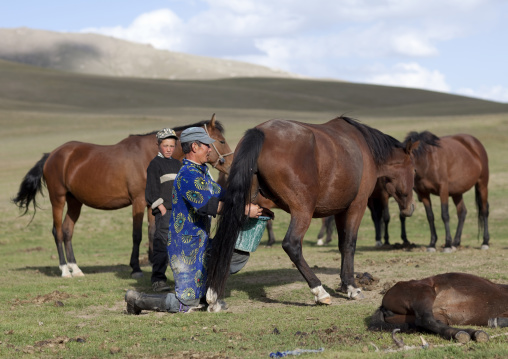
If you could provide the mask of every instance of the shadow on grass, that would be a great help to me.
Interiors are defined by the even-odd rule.
[[[127,265],[123,265],[119,264],[115,265],[101,265],[91,266],[81,265],[77,264],[85,275],[89,274],[106,273],[114,272],[117,277],[121,279],[126,279],[130,278],[131,268]],[[22,267],[15,269],[18,271],[36,271],[45,275],[49,277],[61,277],[61,271],[58,266],[30,266]]]

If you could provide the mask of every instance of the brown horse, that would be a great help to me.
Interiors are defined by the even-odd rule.
[[[133,227],[133,247],[130,262],[133,277],[141,277],[142,273],[139,264],[139,249],[142,238],[142,226],[145,209],[147,205],[145,201],[146,171],[150,162],[157,154],[156,132],[143,135],[132,135],[114,145],[98,145],[73,141],[66,143],[42,157],[23,179],[18,194],[12,201],[26,213],[33,201],[34,215],[37,207],[36,200],[36,192],[42,192],[42,183],[46,184],[53,211],[53,234],[57,247],[62,277],[83,276],[82,272],[77,266],[72,247],[72,237],[75,224],[79,217],[83,204],[96,209],[109,210],[119,209],[132,205]],[[218,170],[227,172],[232,162],[231,158],[224,158],[233,153],[223,136],[223,127],[214,115],[211,120],[174,128],[178,136],[186,127],[203,127],[215,141],[209,160]],[[149,226],[149,236],[151,240],[155,231],[154,218],[148,210]],[[178,144],[172,157],[181,160],[184,156],[180,145]],[[63,210],[67,203],[67,212],[62,224]]]
[[[323,217],[334,215],[339,236],[339,248],[341,255],[341,290],[354,298],[362,292],[354,285],[354,258],[358,228],[367,205],[368,198],[373,190],[378,177],[387,177],[387,190],[395,198],[404,214],[411,215],[414,208],[412,189],[414,181],[414,170],[411,153],[414,144],[408,143],[405,147],[395,139],[347,117],[340,117],[323,124],[317,125],[284,120],[271,120],[247,131],[237,148],[227,183],[227,191],[224,201],[223,212],[217,228],[216,237],[221,239],[212,248],[209,266],[208,280],[209,290],[207,296],[211,311],[220,310],[220,305],[216,305],[218,297],[223,295],[234,245],[245,219],[244,210],[246,203],[255,199],[257,192],[274,202],[277,206],[291,215],[290,226],[281,245],[307,282],[318,303],[331,304],[331,299],[303,257],[301,243],[313,217]]]
[[[382,300],[382,305],[371,318],[369,329],[374,330],[390,330],[399,329],[405,331],[413,329],[430,331],[448,339],[454,339],[464,343],[471,339],[484,342],[490,338],[484,331],[473,329],[462,329],[451,327],[451,325],[467,325],[497,327],[508,327],[508,285],[495,284],[488,280],[470,274],[460,273],[446,273],[419,280],[415,280],[399,282],[386,292]]]
[[[475,198],[478,215],[479,234],[483,231],[483,238],[482,249],[488,249],[489,236],[488,225],[489,206],[488,201],[488,190],[489,172],[487,152],[478,139],[470,135],[460,134],[440,138],[427,131],[418,133],[411,131],[405,139],[409,144],[420,140],[420,146],[415,152],[415,182],[414,189],[418,196],[419,201],[423,202],[430,227],[431,239],[427,251],[436,251],[437,234],[434,223],[434,217],[432,209],[430,195],[438,195],[441,203],[441,216],[445,226],[446,235],[444,252],[449,252],[460,245],[463,227],[467,212],[462,195],[474,186],[475,190]],[[456,232],[453,242],[450,234],[448,200],[451,196],[457,209],[458,223]],[[401,218],[403,228],[405,233],[405,219]]]

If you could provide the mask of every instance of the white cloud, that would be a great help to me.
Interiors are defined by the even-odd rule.
[[[476,90],[469,88],[461,88],[454,92],[465,96],[481,98],[487,100],[508,103],[508,88],[499,85],[491,87],[483,86]]]
[[[397,86],[415,88],[419,88],[442,92],[450,92],[450,86],[446,83],[444,75],[436,70],[429,70],[416,63],[400,63],[387,70],[371,76],[365,79],[365,82],[383,85]]]
[[[251,62],[311,77],[325,77],[390,85],[422,88],[431,90],[449,92],[450,88],[438,64],[443,52],[443,45],[471,33],[482,31],[492,23],[493,7],[497,0],[428,0],[424,1],[384,0],[373,2],[362,0],[315,0],[311,3],[307,0],[202,0],[193,2],[193,10],[197,4],[207,3],[185,20],[167,8],[142,14],[126,27],[94,28],[83,31],[100,33],[132,41],[151,44],[157,48],[200,55],[227,58]],[[418,64],[425,59],[433,59],[433,71]],[[494,96],[504,96],[502,88],[499,92],[492,90],[482,92]],[[381,66],[370,66],[368,75],[362,72],[373,62],[385,64]]]

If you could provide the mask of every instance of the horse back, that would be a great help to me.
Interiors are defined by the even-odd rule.
[[[373,169],[374,165],[368,154],[368,148],[360,134],[351,126],[340,120],[333,120],[327,123],[318,125],[282,120],[271,120],[257,127],[265,133],[265,139],[258,161],[260,183],[272,193],[276,193],[279,198],[279,207],[285,209],[292,205],[299,205],[295,201],[303,202],[312,207],[315,216],[324,216],[336,213],[338,208],[346,209],[361,193],[365,198],[365,203],[374,185],[375,179],[368,178],[367,183],[364,177],[365,169]],[[368,186],[372,187],[366,191],[362,188]],[[334,200],[334,209],[329,203]]]
[[[102,209],[116,209],[130,205],[133,199],[144,194],[144,188],[146,184],[146,170],[151,159],[157,154],[155,143],[152,149],[138,141],[121,142],[114,145],[99,145],[75,141],[71,141],[64,144],[52,151],[44,167],[44,175],[50,196],[63,196],[67,193],[71,193],[74,197],[82,203],[93,208]]]

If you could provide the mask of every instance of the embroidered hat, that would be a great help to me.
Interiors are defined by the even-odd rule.
[[[215,142],[215,140],[208,136],[208,135],[203,128],[199,127],[192,127],[185,129],[181,134],[180,139],[181,143],[198,141],[205,144],[210,144],[214,142]]]
[[[173,130],[169,128],[165,128],[160,131],[157,132],[156,136],[158,140],[162,140],[168,138],[173,138],[177,140],[178,140],[178,138],[174,130]]]

